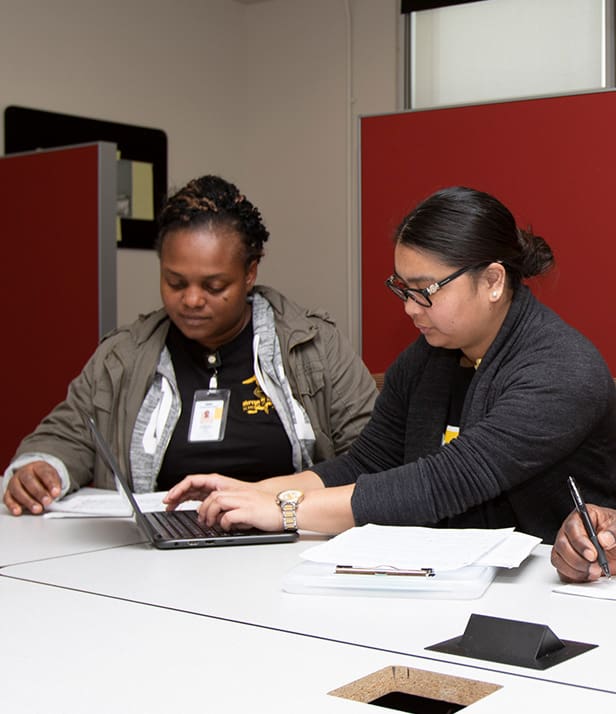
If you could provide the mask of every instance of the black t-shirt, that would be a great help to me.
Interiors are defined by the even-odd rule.
[[[461,417],[466,394],[471,381],[475,373],[475,368],[458,365],[455,373],[450,396],[450,400],[446,427],[443,437],[443,443],[447,443],[458,436]]]
[[[189,442],[188,438],[195,390],[208,389],[214,370],[206,364],[209,351],[194,341],[187,338],[172,324],[169,330],[166,344],[171,356],[182,401],[182,410],[166,452],[157,481],[157,490],[167,490],[189,473],[220,473],[248,481],[255,481],[268,476],[288,474],[293,472],[291,445],[278,415],[271,401],[260,388],[254,375],[252,340],[254,335],[251,320],[245,329],[233,340],[220,348],[217,353],[219,365],[216,369],[218,388],[231,390],[225,435],[221,441]]]
[[[469,509],[463,514],[444,519],[435,525],[445,528],[474,527],[479,528],[493,528],[495,523],[515,523],[516,518],[509,502],[507,493],[502,493],[487,504],[482,504]],[[455,372],[450,397],[448,417],[448,423],[444,436],[444,442],[450,441],[458,436],[462,412],[468,389],[475,373],[475,368],[458,365]]]

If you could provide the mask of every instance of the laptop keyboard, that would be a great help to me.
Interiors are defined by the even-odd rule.
[[[166,511],[152,512],[148,515],[153,517],[159,527],[168,537],[173,538],[214,537],[219,537],[229,535],[226,531],[217,526],[208,527],[198,521],[197,511],[190,511],[180,510],[178,511]]]

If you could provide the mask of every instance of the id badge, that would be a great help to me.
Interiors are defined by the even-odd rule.
[[[224,437],[227,419],[230,394],[230,389],[208,389],[196,391],[194,395],[188,441],[193,442],[221,441]]]

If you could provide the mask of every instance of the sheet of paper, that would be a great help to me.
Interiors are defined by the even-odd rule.
[[[599,580],[587,583],[575,584],[562,584],[555,587],[552,592],[582,597],[599,599],[616,600],[616,577],[609,579],[602,577]]]
[[[86,487],[50,505],[43,517],[48,518],[87,517],[130,517],[132,512],[126,499],[116,491],[91,488]],[[142,510],[147,512],[151,511],[164,510],[165,506],[162,501],[167,492],[150,492],[152,493],[136,494],[136,499]],[[181,509],[196,509],[201,502],[190,501],[180,505]]]
[[[516,531],[514,531],[507,537],[475,562],[476,565],[485,565],[509,568],[519,567],[520,565],[528,556],[543,540],[537,537]]]
[[[381,526],[369,524],[364,526],[350,529],[330,540],[307,550],[302,553],[303,558],[316,562],[372,568],[387,567],[406,569],[432,568],[437,572],[457,569],[477,562],[485,555],[512,535],[514,528],[496,529],[448,529],[413,527]],[[530,543],[524,541],[522,560],[532,549]],[[511,553],[506,554],[507,565],[512,560]],[[500,565],[499,561],[482,564]],[[498,551],[494,551],[494,559],[498,560]]]

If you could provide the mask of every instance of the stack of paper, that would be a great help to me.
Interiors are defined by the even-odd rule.
[[[352,528],[330,540],[303,552],[302,557],[313,562],[348,565],[358,567],[413,569],[429,568],[436,572],[449,571],[470,565],[486,565],[509,568],[518,566],[542,540],[519,532],[512,528],[496,529],[449,529],[414,527],[381,526],[369,524],[364,526]]]
[[[542,539],[517,532],[513,528],[497,529],[447,529],[412,527],[378,526],[370,524],[351,529],[324,543],[304,551],[300,556],[306,561],[289,572],[283,582],[283,589],[289,592],[336,595],[367,595],[464,599],[479,597],[491,583],[498,567],[517,568]]]

